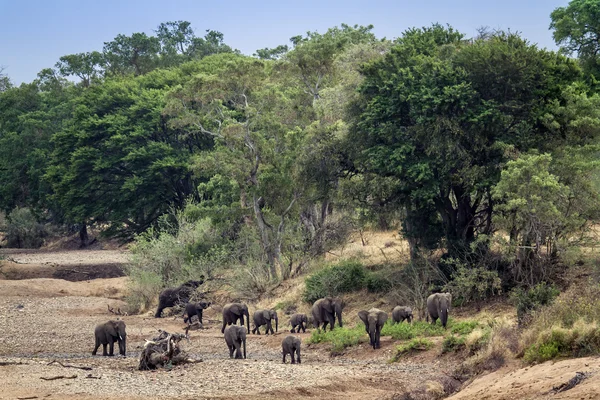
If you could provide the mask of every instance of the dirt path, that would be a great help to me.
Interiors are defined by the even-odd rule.
[[[124,316],[128,331],[127,358],[91,356],[94,325],[115,317],[107,311],[107,305],[117,308],[126,305],[122,300],[127,288],[127,277],[95,279],[73,282],[62,279],[42,278],[12,280],[0,277],[0,400],[28,397],[59,399],[101,399],[118,396],[121,400],[157,398],[167,399],[236,398],[242,396],[247,399],[314,398],[382,399],[413,388],[439,375],[440,371],[451,368],[445,360],[417,359],[407,362],[388,364],[395,344],[388,338],[382,338],[382,350],[374,351],[366,346],[353,349],[347,355],[331,358],[323,346],[303,346],[301,365],[281,364],[280,341],[286,336],[287,318],[281,318],[279,334],[271,336],[248,336],[248,360],[230,360],[220,331],[218,306],[205,312],[209,329],[190,332],[190,340],[181,346],[191,357],[203,362],[174,368],[170,371],[141,372],[137,370],[138,358],[145,340],[154,336],[159,328],[180,334],[184,327],[183,320],[170,318],[155,319],[150,315]],[[12,254],[10,266],[18,271],[41,270],[49,261],[55,267],[111,264],[120,265],[122,254],[95,252]],[[91,370],[61,367],[55,360],[71,365],[89,367]],[[42,380],[51,377],[77,375],[72,379]],[[305,343],[309,334],[298,334]],[[2,271],[7,270],[6,261]]]

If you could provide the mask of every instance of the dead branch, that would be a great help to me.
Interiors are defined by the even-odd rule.
[[[64,364],[56,360],[54,360],[50,362],[46,365],[51,365],[55,363],[65,368],[74,368],[84,370],[92,370],[92,368],[90,367],[82,367],[68,364]]]
[[[126,312],[122,312],[118,307],[116,311],[107,304],[108,310],[111,313],[117,315],[128,316],[128,313]]]
[[[179,342],[184,339],[188,339],[187,335],[179,334],[172,334],[166,331],[159,330],[160,334],[151,340],[147,340],[140,357],[138,368],[140,370],[152,370],[162,366],[167,367],[183,363],[189,362],[189,358],[179,349]]]
[[[36,399],[39,397],[37,396],[28,396],[26,397],[17,397],[18,400],[25,400]]]
[[[0,361],[0,366],[17,365],[28,365],[29,363],[18,361],[2,361],[1,363]]]
[[[68,376],[60,375],[61,376],[47,377],[40,377],[40,379],[48,381],[60,379],[73,379],[77,378],[77,375]]]
[[[89,374],[84,378],[93,379],[101,379],[101,377],[97,377],[92,375],[93,374]]]

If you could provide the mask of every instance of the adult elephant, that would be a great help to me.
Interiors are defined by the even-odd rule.
[[[176,305],[184,305],[189,302],[190,299],[197,287],[204,283],[204,277],[201,276],[200,280],[190,280],[177,287],[164,289],[159,295],[159,303],[155,314],[155,318],[160,318],[163,310],[168,307],[172,307]]]
[[[107,322],[96,326],[94,331],[95,337],[95,346],[92,355],[96,355],[98,349],[101,344],[103,345],[103,356],[114,356],[114,343],[117,342],[119,347],[119,353],[124,356],[126,355],[126,326],[124,321],[120,320],[111,320]],[[107,344],[109,347],[109,351],[107,354]]]
[[[260,326],[266,325],[266,334],[269,334],[269,330],[273,335],[274,333],[271,321],[274,320],[275,322],[275,332],[279,331],[278,330],[278,316],[276,311],[271,309],[272,310],[258,310],[254,312],[253,316],[254,328],[251,332],[260,335]]]
[[[369,335],[370,339],[370,345],[375,349],[380,349],[380,334],[381,330],[388,318],[387,313],[379,309],[375,308],[371,308],[371,309],[367,311],[363,310],[358,312],[358,315],[365,325],[366,330]]]
[[[428,309],[427,322],[431,316],[432,324],[435,324],[438,318],[440,319],[443,327],[446,328],[447,322],[452,300],[452,295],[449,293],[437,293],[430,295],[427,299],[427,311]]]
[[[321,324],[323,324],[322,328],[326,331],[327,324],[329,323],[330,330],[333,330],[335,322],[335,318],[337,315],[339,326],[343,327],[342,318],[342,311],[345,306],[344,301],[340,298],[327,297],[316,301],[315,302],[312,308],[313,324],[315,328],[320,328]]]
[[[244,316],[246,317],[247,323],[247,333],[250,334],[249,321],[249,315],[248,306],[243,303],[228,303],[223,308],[222,315],[223,323],[221,332],[224,333],[226,325],[235,325],[239,319],[240,321],[240,325],[244,327]]]

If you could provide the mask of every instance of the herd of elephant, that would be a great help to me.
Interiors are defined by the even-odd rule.
[[[246,359],[246,338],[250,331],[250,316],[248,306],[243,303],[229,303],[224,306],[222,312],[222,326],[221,330],[229,351],[230,358]],[[333,330],[336,318],[339,326],[343,327],[342,314],[345,304],[341,298],[325,297],[314,302],[309,316],[302,313],[296,313],[290,316],[291,333],[305,332],[309,324],[318,329]],[[95,348],[92,354],[95,355],[100,345],[103,344],[103,355],[113,355],[114,343],[118,343],[120,355],[126,356],[126,341],[125,322],[118,320],[98,325],[95,329]],[[381,330],[388,319],[388,313],[377,308],[359,311],[358,316],[364,324],[370,339],[370,345],[375,349],[380,348],[380,336]],[[452,297],[450,293],[434,293],[427,298],[427,320],[431,319],[432,325],[439,319],[445,329],[447,323]],[[166,289],[159,295],[159,304],[155,317],[160,317],[164,308],[180,304],[182,300],[189,301],[184,296],[191,293],[186,287],[195,289],[202,281],[190,281],[177,288]],[[253,314],[254,327],[252,333],[260,335],[260,327],[266,326],[266,334],[278,332],[278,316],[276,310],[266,310],[256,310]],[[300,347],[302,342],[297,336],[289,335],[282,340],[282,352],[284,364],[289,353],[292,364],[301,363]],[[194,303],[187,303],[183,314],[184,322],[192,323],[193,317],[197,318],[201,327],[203,310],[209,307],[212,303],[202,300]],[[392,311],[392,318],[395,323],[412,322],[413,314],[411,307],[405,306],[396,306]],[[275,331],[271,322],[275,321]],[[107,354],[107,344],[110,350]],[[246,328],[243,324],[246,319]],[[236,325],[239,320],[240,326]]]

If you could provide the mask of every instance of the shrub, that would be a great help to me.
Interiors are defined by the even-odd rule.
[[[516,307],[517,311],[517,319],[520,326],[526,324],[530,316],[533,311],[551,303],[557,297],[560,292],[554,286],[548,285],[544,282],[537,285],[527,290],[520,288],[514,290],[511,294],[511,300]]]
[[[387,292],[393,287],[392,282],[385,276],[381,273],[377,272],[369,272],[365,279],[365,285],[368,291],[372,293],[376,293]]]
[[[455,334],[462,335],[466,335],[470,334],[473,330],[479,326],[479,322],[474,320],[467,320],[465,321],[461,321],[453,323],[450,329],[451,332]]]
[[[343,328],[335,328],[334,330],[325,332],[319,329],[314,329],[312,332],[310,337],[307,342],[310,343],[331,343],[331,354],[340,354],[345,348],[359,344],[368,341],[363,324],[360,324],[353,328],[341,327]]]
[[[10,212],[4,224],[6,226],[0,228],[4,229],[6,233],[7,247],[26,248],[37,248],[41,247],[47,234],[45,227],[39,223],[32,211],[28,208],[21,208],[17,207]]]
[[[304,301],[311,303],[321,298],[328,296],[335,296],[340,294],[362,289],[365,284],[365,278],[368,272],[360,262],[353,260],[346,260],[339,263],[322,269],[305,279],[305,289],[303,297]]]
[[[411,324],[405,323],[394,324],[392,321],[388,320],[382,329],[381,335],[390,336],[396,340],[407,340],[424,336],[428,337],[437,336],[444,336],[445,332],[444,328],[440,324],[432,325],[424,321],[415,321]],[[449,327],[453,323],[449,320]]]
[[[431,340],[424,338],[415,338],[404,344],[397,346],[394,358],[390,361],[394,362],[400,360],[398,359],[407,354],[416,352],[421,351],[426,351],[433,347],[433,343]]]
[[[462,336],[456,336],[451,334],[445,338],[442,344],[442,353],[453,352],[457,352],[466,349],[465,342],[465,338]]]
[[[444,286],[444,290],[454,294],[454,299],[458,301],[460,305],[472,302],[479,302],[494,295],[499,293],[501,289],[501,281],[498,275],[497,271],[492,271],[482,267],[474,267],[468,268],[463,264],[453,259],[449,259],[445,262],[450,262],[456,266],[456,270],[452,275],[452,280]]]

